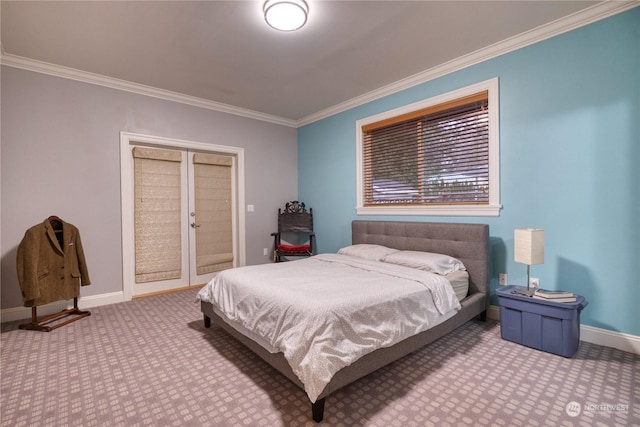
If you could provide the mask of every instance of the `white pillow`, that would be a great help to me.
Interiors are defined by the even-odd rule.
[[[446,275],[459,270],[466,270],[464,264],[459,260],[447,255],[427,252],[415,251],[397,251],[384,257],[381,261],[432,272],[442,275]]]
[[[386,256],[390,254],[398,251],[398,250],[375,244],[356,244],[339,249],[338,254],[352,256],[370,260],[380,261]]]

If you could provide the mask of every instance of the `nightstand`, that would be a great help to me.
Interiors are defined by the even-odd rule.
[[[580,313],[588,303],[583,296],[576,295],[576,302],[565,303],[543,300],[514,293],[523,287],[510,285],[500,287],[496,290],[500,306],[500,319],[501,335],[503,339],[547,352],[570,358],[578,350],[580,331]]]

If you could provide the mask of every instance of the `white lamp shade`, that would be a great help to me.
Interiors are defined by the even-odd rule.
[[[523,263],[529,265],[540,264],[544,264],[544,230],[540,229],[526,228],[521,229],[515,229],[514,236],[514,256],[515,262]]]
[[[278,30],[285,31],[294,31],[302,27],[306,22],[309,9],[305,0],[267,0],[264,4],[263,9],[266,22],[272,27]]]

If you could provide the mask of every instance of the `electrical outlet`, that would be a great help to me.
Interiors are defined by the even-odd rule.
[[[531,288],[539,289],[540,283],[539,278],[530,278],[530,280],[529,284]]]
[[[499,284],[505,286],[508,284],[508,278],[506,273],[500,273],[499,276]]]
[[[268,256],[269,255],[268,250],[268,248],[263,248],[263,254],[264,256]]]

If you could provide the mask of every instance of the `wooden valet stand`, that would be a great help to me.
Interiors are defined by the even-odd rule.
[[[46,316],[38,319],[37,314],[37,307],[33,306],[32,309],[32,318],[31,322],[19,325],[19,329],[35,330],[48,332],[83,318],[91,315],[91,311],[83,311],[78,308],[78,298],[74,296],[74,307],[61,311],[61,312]],[[50,326],[46,324],[58,319],[61,319],[68,316],[76,316]]]

